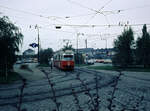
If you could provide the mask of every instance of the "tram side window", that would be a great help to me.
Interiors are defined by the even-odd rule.
[[[61,56],[59,54],[59,60],[61,60]]]
[[[57,60],[57,54],[55,57],[55,60]]]
[[[59,55],[57,55],[57,62],[59,59]]]
[[[64,55],[64,60],[73,60],[73,55]]]

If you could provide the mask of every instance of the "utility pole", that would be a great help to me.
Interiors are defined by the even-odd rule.
[[[39,37],[39,28],[37,24],[36,23],[35,29],[37,29],[38,35],[38,64],[40,61],[40,45],[39,40],[40,42]]]
[[[85,40],[86,50],[87,48],[87,39],[85,39]]]
[[[105,47],[107,50],[107,38],[105,37],[106,38],[101,38],[101,40],[105,40]]]
[[[106,50],[107,48],[107,38],[105,39],[106,43]]]
[[[79,68],[79,60],[78,47],[78,38],[80,34],[81,33],[77,33],[77,56],[78,66]]]

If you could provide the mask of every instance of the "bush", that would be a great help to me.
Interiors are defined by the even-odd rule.
[[[53,50],[50,48],[43,50],[40,51],[40,64],[47,64],[48,65],[49,64],[49,60],[52,56],[53,54]]]

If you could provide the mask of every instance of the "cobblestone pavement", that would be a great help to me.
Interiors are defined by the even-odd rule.
[[[76,111],[80,109],[84,111],[89,111],[89,109],[92,109],[92,100],[95,96],[98,88],[98,93],[100,102],[99,102],[99,111],[109,111],[108,106],[110,103],[109,98],[112,98],[112,93],[114,89],[114,86],[117,80],[118,79],[118,83],[116,86],[116,88],[112,102],[112,106],[115,111],[120,111],[124,108],[125,111],[130,111],[133,109],[137,109],[140,111],[149,111],[150,107],[150,74],[140,73],[123,72],[123,75],[119,79],[118,78],[119,72],[101,71],[90,70],[85,68],[77,68],[73,71],[61,71],[54,68],[51,72],[50,68],[39,68],[44,76],[38,80],[32,80],[34,81],[29,80],[22,82],[18,82],[14,84],[10,85],[0,85],[0,111],[54,111],[55,108],[58,111]],[[96,82],[96,77],[98,81],[98,85]],[[89,92],[91,95],[88,94],[88,90]]]

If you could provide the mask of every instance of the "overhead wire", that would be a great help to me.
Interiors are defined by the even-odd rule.
[[[108,21],[108,17],[107,19],[106,15],[103,14],[102,9],[106,8],[104,7],[106,6],[113,0],[110,0],[103,5],[99,10],[96,10],[92,8],[90,8],[79,3],[71,0],[66,0],[68,1],[80,6],[80,7],[85,8],[87,9],[95,12],[93,16],[92,14],[92,16],[86,23],[86,24],[94,18],[95,18],[97,14],[101,14],[104,15],[105,18],[107,23],[110,23]]]
[[[44,18],[48,20],[50,20],[50,19],[54,21],[56,21],[60,23],[65,23],[61,21],[60,20],[65,18],[54,16],[46,16],[39,14],[37,14],[35,13],[22,10],[20,10],[8,7],[1,5],[0,4],[0,8],[8,9],[9,10],[21,13],[28,14],[34,16],[41,17],[39,18]],[[58,20],[58,19],[59,19],[59,20]]]
[[[137,9],[146,8],[150,7],[150,5],[144,5],[140,6],[128,8],[115,10],[103,11],[106,13],[114,14],[118,14],[125,11],[128,11]]]
[[[75,32],[67,31],[56,29],[51,29],[48,27],[41,27],[41,29],[45,29],[53,31],[66,33],[75,34]]]
[[[79,3],[71,0],[66,0],[69,2],[77,5],[83,8],[93,11],[98,11],[92,8],[90,8]]]
[[[42,17],[43,18],[55,20],[58,19],[70,18],[77,17],[86,16],[98,13],[100,13],[100,11],[98,10],[93,9],[80,4],[77,2],[69,0],[66,1],[68,1],[78,5],[82,7],[83,8],[85,8],[95,12],[96,13],[85,14],[81,15],[69,16],[62,17],[54,16],[46,16],[39,14],[27,11],[16,9],[8,7],[1,5],[0,6],[2,8],[8,9],[9,10],[18,12],[28,14],[35,16]],[[132,10],[141,8],[145,8],[150,7],[150,5],[146,5],[142,6],[132,7],[130,8],[122,9],[107,11],[102,11],[101,14],[104,13],[116,14],[121,12],[124,11]],[[112,1],[113,0],[108,1],[105,5],[103,5],[101,9],[102,9]]]
[[[68,19],[69,18],[75,18],[80,17],[89,16],[94,14],[96,13],[91,13],[87,14],[83,14],[71,16],[65,16],[64,18]]]
[[[97,37],[98,35],[98,37],[103,36],[107,36],[105,35],[109,36],[116,35],[120,35],[116,33],[114,34],[105,33],[101,34],[93,34],[87,33],[79,32],[80,35],[85,36],[92,37],[90,36],[95,37],[93,36]],[[61,30],[57,30],[51,29],[48,27],[39,26],[39,28],[53,31],[66,33],[75,34],[75,32],[67,31]]]
[[[125,11],[138,9],[142,8],[146,8],[150,7],[150,5],[142,5],[144,6],[140,6],[128,8],[119,10],[117,11]]]
[[[88,25],[84,24],[50,24],[56,26],[60,26],[64,27],[62,26],[76,27],[80,27],[80,28],[84,27],[88,28],[86,27],[110,27],[108,28],[113,27],[120,27],[124,26],[122,27],[127,26],[142,26],[145,24],[119,24],[121,25],[117,24],[108,24],[110,25],[106,24],[101,25],[97,24],[99,25],[93,24],[89,24],[91,25],[86,24]],[[149,26],[150,24],[150,23],[144,23]]]
[[[124,9],[112,10],[105,10],[101,11],[102,13],[106,15],[115,14],[122,13],[120,12],[126,11],[133,10],[137,9],[146,8],[150,7],[150,5],[142,5],[144,6],[140,6],[128,8]],[[83,15],[84,16],[92,15],[97,13],[98,12],[93,12],[95,13],[87,14]],[[77,16],[69,16],[69,18],[80,17],[80,15],[75,15]],[[90,11],[94,11],[96,10],[92,10]],[[85,6],[85,8],[86,8],[86,7]],[[88,9],[89,9],[89,8],[88,7]],[[67,17],[66,16],[66,18],[67,18]],[[82,16],[82,15],[81,15],[81,16]]]
[[[94,9],[86,7],[85,5],[84,8],[86,8],[90,10],[96,12],[94,13],[86,14],[82,15],[72,16],[73,17],[69,16],[66,16],[65,18],[66,18],[78,17],[91,15],[100,13],[101,14],[102,14],[106,17],[105,13],[116,14],[114,13],[119,13],[123,11],[131,10],[135,9],[142,8],[150,7],[150,5],[146,5],[142,6],[130,8],[117,10],[108,11],[104,11],[100,12],[98,9],[98,11]],[[31,15],[40,17],[48,19],[55,20],[62,23],[61,21],[58,21],[58,19],[64,19],[64,18],[65,17],[61,17],[55,16],[44,16],[40,14],[37,14],[35,13],[22,10],[20,10],[8,7],[0,5],[1,8],[4,8],[12,11],[16,11],[21,13],[30,14]],[[109,1],[104,5],[103,5],[101,9],[102,9],[108,4],[113,0],[111,0]],[[73,2],[75,1],[67,0]],[[82,7],[84,6],[82,5],[81,5]],[[108,21],[107,19],[106,21]],[[79,6],[79,3],[78,4]]]
[[[9,15],[9,17],[13,17],[23,20],[25,20],[25,22],[34,22],[32,21],[36,22],[34,21],[41,22],[46,24],[50,23],[47,21],[47,22],[43,20],[40,19],[40,20],[33,18],[29,17],[31,16],[25,18],[25,17],[18,15],[20,16],[16,15],[15,16],[13,15]],[[25,23],[25,25],[26,25],[26,24]]]
[[[48,17],[47,15],[47,17],[39,14],[34,13],[21,10],[11,8],[0,5],[0,7],[11,10],[19,12],[28,14],[41,17],[47,18],[50,19],[48,18],[53,17],[59,18],[61,17],[51,16]],[[106,26],[110,27],[119,26],[117,25],[110,24],[108,25],[75,25],[63,24],[59,24],[60,26],[64,26],[79,27],[108,27]],[[134,26],[145,25],[143,24],[133,24],[129,25],[126,26]],[[109,0],[101,9],[102,9],[113,0]],[[84,6],[84,7],[89,9],[93,11],[97,11],[94,13],[98,13],[97,10],[89,8]],[[136,8],[129,8],[127,9],[122,9],[121,11],[129,10],[134,9]],[[141,7],[135,7],[138,8],[144,8],[144,6],[139,6]],[[146,5],[148,8],[150,5]],[[50,24],[53,25],[57,25],[55,24]],[[150,25],[150,24],[148,24],[146,25]],[[123,25],[122,25],[120,26],[125,26]],[[71,0],[67,0],[69,1]]]
[[[104,4],[99,10],[100,11],[105,8],[105,6],[109,4],[109,3],[113,1],[111,0],[110,0]]]
[[[88,34],[88,33],[83,33],[83,36],[87,36],[90,37],[90,38],[87,39],[91,39],[90,41],[92,40],[92,41],[97,41],[97,40],[105,40],[110,38],[115,38],[115,37],[118,37],[118,35],[120,35],[119,33],[109,34],[109,33],[103,33],[103,34]],[[75,39],[71,39],[69,38],[69,41],[74,41]],[[68,33],[76,34],[72,32],[67,32]],[[57,30],[53,30],[53,31],[57,31]],[[66,33],[66,31],[62,31]],[[138,31],[134,31],[134,33]],[[61,30],[60,32],[62,32]],[[96,37],[95,39],[94,37]],[[81,37],[80,39],[82,39]],[[48,28],[47,29],[49,30]],[[91,38],[92,37],[92,38]],[[98,37],[98,38],[97,37]]]
[[[45,16],[38,14],[34,13],[21,10],[11,8],[0,5],[1,8],[4,8],[10,10],[16,11],[22,13],[29,14],[31,15],[40,17],[48,19],[62,19],[62,17],[50,16]],[[108,25],[73,25],[65,24],[61,24],[61,26],[67,26],[71,27],[69,26],[74,27],[110,27],[119,26],[119,25],[110,24]],[[113,13],[113,11],[102,11],[100,10],[104,9],[105,6],[104,6],[99,10],[92,9],[84,6],[84,7],[89,9],[90,10],[95,12],[96,13],[92,13],[95,14],[96,17],[96,14],[103,14],[106,18],[107,20],[107,18],[104,13],[104,12],[108,12]],[[139,8],[146,8],[144,7],[134,7],[136,8],[131,8],[119,10],[116,10],[117,13],[117,11],[119,12],[131,10]],[[76,34],[73,32],[56,30],[51,29],[47,28],[49,29],[47,30],[56,31],[67,33]],[[127,25],[128,26],[140,26],[145,24],[130,24],[132,25]],[[73,16],[76,17],[83,16],[92,15],[93,14],[86,14],[84,15]],[[110,1],[105,4],[105,5],[109,4],[112,0],[110,0]],[[125,25],[121,25],[121,26],[125,26]],[[150,6],[148,6],[146,7],[150,7]],[[68,16],[64,17],[67,18],[67,17]],[[93,15],[92,18],[94,18]],[[150,24],[148,24],[146,25],[150,25]],[[89,35],[87,34],[86,34],[84,35]],[[53,23],[52,25],[54,25]]]
[[[98,14],[100,14],[104,15],[105,18],[107,23],[110,24],[107,17],[102,11],[102,9],[104,9],[106,5],[107,5],[113,0],[110,0],[100,8],[95,16]]]
[[[13,11],[22,13],[31,15],[40,17],[53,20],[54,19],[64,19],[62,17],[54,16],[46,16],[39,14],[31,12],[18,9],[16,9],[8,7],[1,5],[0,6],[2,8],[7,9]]]
[[[88,21],[90,21],[96,17],[97,13],[96,13],[92,15],[89,20],[84,23],[86,24],[90,22]]]

